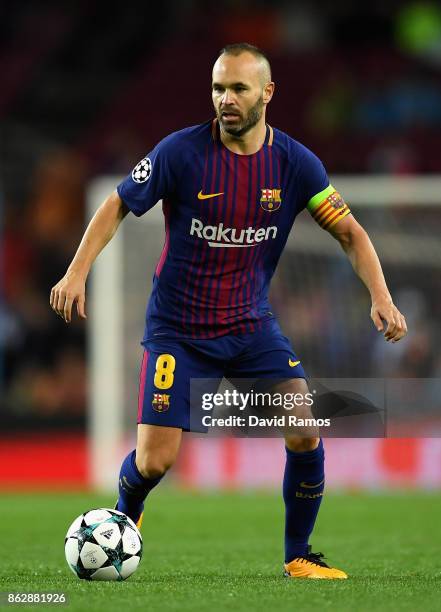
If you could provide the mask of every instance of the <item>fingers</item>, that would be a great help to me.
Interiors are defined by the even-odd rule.
[[[85,310],[85,297],[86,296],[82,295],[78,297],[77,306],[77,310],[78,316],[84,319],[88,318],[87,317]]]
[[[64,300],[59,289],[57,285],[56,286],[52,288],[50,296],[50,304],[52,308],[59,316],[63,316],[61,311],[59,309],[59,304],[62,304],[62,308],[64,309]]]
[[[383,329],[383,323],[379,314],[378,311],[373,311],[371,315],[371,317],[378,331],[382,331]]]
[[[378,331],[383,331],[386,341],[394,343],[398,341],[407,334],[407,325],[404,317],[390,300],[385,303],[373,303],[371,310],[371,317]],[[383,321],[386,321],[387,325],[385,331],[384,328]]]
[[[387,329],[384,333],[385,339],[394,343],[398,341],[402,338],[407,334],[407,325],[404,316],[395,308],[391,313],[387,319],[388,321]]]
[[[60,316],[64,318],[64,307],[66,299],[66,296],[65,291],[61,290],[62,291],[58,291],[58,298],[56,306],[56,311]]]
[[[392,339],[392,343],[396,342],[402,338],[407,334],[407,325],[405,319],[405,318],[402,314],[398,312],[398,314],[399,322],[397,326],[397,330],[395,335]]]
[[[408,330],[406,321],[404,315],[403,316],[400,312],[401,321],[402,323],[402,327],[404,331],[404,335],[406,335]]]
[[[85,295],[83,294],[77,295],[67,292],[65,288],[60,288],[58,285],[52,288],[50,296],[50,304],[52,308],[59,316],[63,318],[66,323],[70,323],[72,318],[72,308],[75,301],[77,302],[77,309],[78,315],[82,318],[86,319],[85,306]]]
[[[66,323],[70,323],[71,321],[71,314],[73,302],[73,298],[71,296],[67,295],[66,296],[63,312],[63,317]]]
[[[387,327],[384,333],[384,335],[387,341],[392,340],[395,336],[397,329],[397,322],[393,314],[392,314],[390,315],[389,315]]]
[[[52,308],[66,323],[70,323],[72,319],[72,311],[74,303],[76,303],[78,316],[84,319],[86,318],[85,307],[85,283],[86,279],[80,274],[68,270],[66,274],[52,289],[50,295],[50,304]]]

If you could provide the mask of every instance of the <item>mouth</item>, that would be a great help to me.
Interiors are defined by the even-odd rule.
[[[234,121],[240,119],[240,114],[233,112],[228,111],[224,111],[221,113],[221,117],[223,120],[230,121]]]

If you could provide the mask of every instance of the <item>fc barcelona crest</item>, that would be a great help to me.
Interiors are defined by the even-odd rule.
[[[281,189],[275,189],[261,188],[261,193],[260,204],[263,210],[270,212],[273,212],[279,209],[281,205]]]
[[[328,202],[334,207],[332,208],[338,209],[342,208],[345,206],[345,202],[343,198],[338,192],[334,192],[328,196]]]
[[[166,394],[154,393],[153,395],[152,406],[155,411],[160,412],[164,412],[168,410],[170,405],[170,395]]]

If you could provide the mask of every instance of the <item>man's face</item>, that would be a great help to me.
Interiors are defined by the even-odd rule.
[[[260,61],[247,51],[237,56],[225,54],[220,56],[213,67],[212,92],[212,98],[218,120],[224,131],[234,136],[241,136],[257,124],[261,118],[264,109],[272,94],[268,98],[267,86],[264,82],[264,75]]]

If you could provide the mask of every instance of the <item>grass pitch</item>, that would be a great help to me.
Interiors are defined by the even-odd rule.
[[[239,610],[244,611],[307,610],[363,611],[438,610],[441,590],[441,572],[439,563],[441,495],[426,493],[326,495],[312,541],[314,551],[324,551],[329,562],[347,571],[350,577],[347,581],[308,581],[290,580],[282,578],[283,506],[281,496],[261,493],[229,494],[198,494],[182,493],[159,487],[150,496],[143,526],[144,554],[139,570],[128,581],[117,583],[87,582],[78,580],[69,570],[64,558],[64,537],[68,526],[77,515],[93,507],[112,507],[115,499],[92,494],[2,495],[0,507],[0,592],[65,592],[70,602],[63,608],[69,611],[102,611],[141,610],[150,612]],[[25,605],[29,609],[50,610],[57,605]]]

